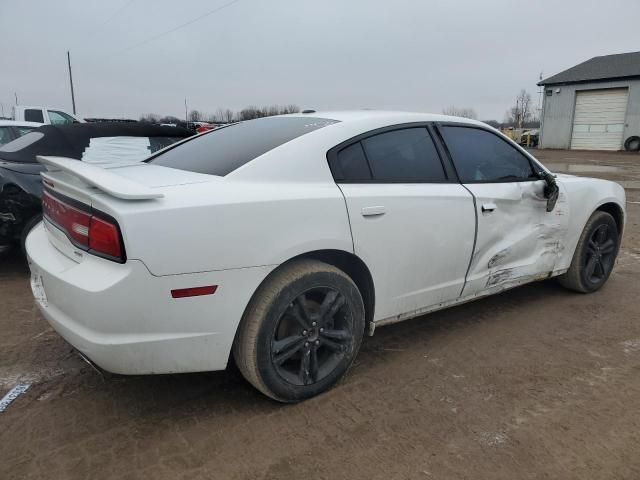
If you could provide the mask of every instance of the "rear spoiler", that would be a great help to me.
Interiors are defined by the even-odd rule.
[[[77,160],[63,157],[41,156],[36,156],[37,160],[42,164],[51,172],[62,171],[80,179],[92,186],[115,197],[128,200],[137,200],[161,198],[163,194],[155,191],[148,187],[118,175],[106,169]],[[46,176],[45,172],[42,176]]]

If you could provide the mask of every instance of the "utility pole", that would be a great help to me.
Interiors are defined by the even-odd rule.
[[[76,112],[76,108],[73,83],[71,66],[70,57],[70,52],[68,51],[67,50],[68,66],[70,85],[71,96],[72,102],[72,107],[73,113],[75,116]]]
[[[185,122],[188,122],[188,113],[187,100],[185,97],[184,101],[185,107]]]
[[[14,92],[15,100],[15,105],[18,105],[18,101],[17,92]]]

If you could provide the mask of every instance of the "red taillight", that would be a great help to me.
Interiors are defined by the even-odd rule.
[[[89,228],[91,220],[91,214],[74,207],[69,204],[54,197],[45,190],[43,193],[43,210],[44,216],[61,229],[70,237],[75,244],[81,247],[89,248]]]
[[[120,233],[116,224],[115,224],[92,215],[89,231],[89,249],[94,252],[98,252],[107,256],[119,259],[123,258],[122,246],[120,240]]]
[[[101,213],[81,204],[77,206],[72,205],[73,201],[65,201],[44,190],[43,195],[43,214],[46,219],[64,232],[77,247],[103,257],[120,262],[125,262],[125,257],[119,227],[116,221]]]

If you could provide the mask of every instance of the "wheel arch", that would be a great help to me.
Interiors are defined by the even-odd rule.
[[[301,259],[314,259],[331,265],[345,272],[354,282],[358,288],[362,296],[365,309],[365,333],[372,335],[374,330],[373,325],[373,321],[375,310],[375,288],[372,275],[369,269],[362,259],[350,252],[344,250],[332,249],[324,249],[310,251],[297,255],[283,262],[271,271],[262,281],[256,290],[257,292],[263,284],[269,281],[273,274],[292,262]]]
[[[594,211],[602,211],[610,214],[615,220],[618,231],[619,236],[621,237],[623,232],[625,221],[623,208],[617,203],[613,202],[607,202],[598,206]]]
[[[353,253],[342,250],[327,249],[325,250],[317,250],[304,253],[292,258],[282,265],[301,258],[306,258],[318,260],[336,267],[345,272],[354,282],[358,288],[362,296],[365,309],[365,317],[366,333],[372,334],[373,330],[373,321],[375,310],[375,287],[371,273],[365,262]]]

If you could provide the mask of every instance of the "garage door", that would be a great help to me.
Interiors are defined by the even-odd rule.
[[[618,89],[597,90],[577,92],[571,145],[571,149],[600,150],[622,150],[622,140],[626,113],[628,89]]]

